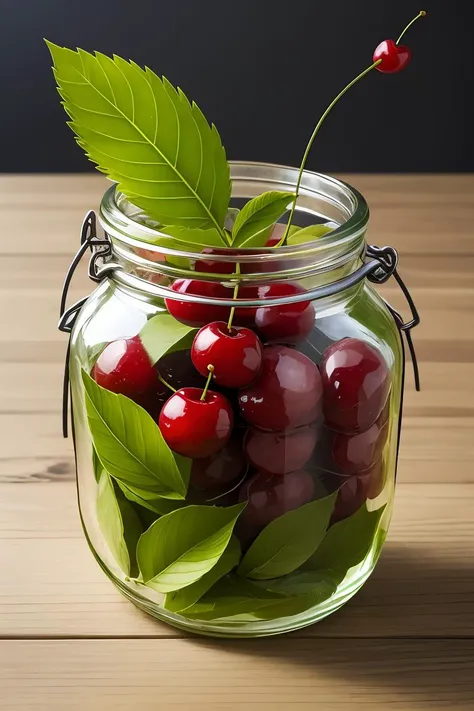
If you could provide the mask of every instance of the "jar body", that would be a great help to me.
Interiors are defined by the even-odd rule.
[[[303,302],[301,308],[311,322],[301,338],[286,340],[263,330],[266,358],[276,357],[278,378],[269,382],[270,404],[261,419],[258,389],[229,390],[210,384],[231,403],[235,425],[225,449],[208,457],[170,459],[170,449],[154,454],[160,411],[170,395],[157,374],[174,388],[203,387],[205,380],[191,363],[190,348],[196,330],[181,334],[182,322],[174,320],[173,302],[107,279],[95,290],[82,309],[71,337],[70,370],[80,512],[87,539],[99,564],[121,592],[149,614],[176,626],[207,635],[251,637],[287,632],[320,620],[349,600],[372,573],[385,538],[393,507],[403,380],[403,356],[399,333],[391,312],[366,280],[330,298]],[[107,390],[95,371],[106,344],[119,343],[123,350],[126,339],[137,339],[147,347],[157,377],[137,394],[119,395]],[[241,309],[240,318],[250,327],[257,309]],[[148,487],[147,470],[153,478],[153,461],[164,473]],[[221,317],[228,307],[212,305],[209,315]],[[180,486],[171,486],[171,470],[180,478]],[[277,405],[285,400],[283,421]]]

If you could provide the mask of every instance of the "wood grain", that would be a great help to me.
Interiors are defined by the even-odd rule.
[[[60,433],[60,393],[66,337],[56,330],[59,294],[66,269],[78,245],[79,228],[86,210],[97,207],[106,182],[102,176],[76,176],[0,176],[0,206],[4,239],[0,240],[0,708],[18,711],[68,709],[86,711],[126,709],[207,709],[223,711],[282,709],[341,711],[354,708],[420,710],[455,708],[470,711],[474,708],[474,312],[474,176],[342,176],[364,193],[371,207],[370,243],[394,245],[400,252],[400,271],[415,299],[423,320],[414,335],[422,373],[422,393],[414,393],[409,369],[395,511],[387,545],[374,574],[357,596],[335,615],[317,625],[275,640],[229,642],[191,638],[146,616],[121,597],[96,565],[82,534],[77,510],[72,446]],[[76,273],[70,293],[71,302],[93,290],[84,268]],[[385,298],[405,314],[407,305],[391,281],[380,289]]]

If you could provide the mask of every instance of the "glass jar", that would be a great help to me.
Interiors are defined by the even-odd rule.
[[[121,592],[144,611],[175,626],[208,635],[250,637],[289,632],[322,619],[348,601],[371,575],[385,539],[393,506],[404,369],[403,348],[397,319],[366,278],[379,264],[367,259],[365,237],[369,214],[365,199],[353,188],[328,176],[305,172],[294,221],[300,227],[324,221],[332,231],[310,242],[276,249],[193,251],[182,249],[112,187],[104,194],[99,219],[107,237],[93,255],[104,259],[98,274],[99,286],[82,305],[71,333],[69,364],[80,513],[87,539],[99,564]],[[233,327],[247,327],[258,333],[263,343],[263,364],[252,382],[239,389],[220,386],[216,367],[208,394],[201,396],[207,378],[194,367],[189,350],[198,328],[217,320],[226,323],[234,306]],[[256,163],[232,163],[233,207],[266,190],[295,190],[296,169]],[[172,389],[197,388],[192,395],[173,397]],[[180,429],[179,418],[189,405],[187,427]],[[216,430],[205,430],[210,417]]]

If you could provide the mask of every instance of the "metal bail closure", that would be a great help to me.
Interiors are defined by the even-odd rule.
[[[419,369],[414,345],[410,331],[420,323],[420,317],[410,292],[397,271],[398,261],[398,252],[392,247],[384,247],[368,246],[366,252],[368,256],[378,261],[380,266],[371,273],[368,277],[370,281],[380,284],[385,282],[392,276],[394,277],[406,299],[410,309],[412,317],[410,321],[404,322],[402,316],[388,304],[387,304],[401,333],[404,333],[412,361],[416,391],[421,391],[420,382]]]
[[[91,253],[88,270],[89,277],[95,282],[99,282],[105,277],[109,270],[105,267],[99,268],[98,259],[103,260],[111,254],[111,245],[107,236],[100,240],[97,235],[97,221],[95,211],[90,211],[84,219],[81,231],[80,246],[67,272],[63,286],[60,303],[60,317],[58,325],[59,330],[70,334],[81,309],[88,297],[83,298],[66,309],[66,304],[69,287],[76,269],[85,253],[90,249]],[[62,429],[64,438],[68,438],[68,409],[69,387],[69,372],[70,338],[69,340],[66,355],[63,384],[62,413]]]

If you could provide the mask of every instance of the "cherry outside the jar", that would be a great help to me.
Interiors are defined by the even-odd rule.
[[[276,343],[295,344],[307,338],[314,325],[315,317],[315,310],[311,301],[304,301],[296,303],[288,303],[280,305],[262,306],[256,309],[255,316],[255,326],[265,343]],[[258,287],[258,298],[263,301],[273,298],[290,296],[305,293],[305,289],[298,284],[290,282],[278,282]]]
[[[165,303],[169,313],[180,322],[192,327],[201,327],[212,321],[225,321],[229,316],[230,308],[212,304],[202,304],[194,302],[187,302],[172,298],[166,298]],[[169,287],[178,294],[186,294],[210,298],[227,299],[232,298],[232,291],[218,282],[211,282],[186,279],[178,279]]]
[[[349,435],[338,432],[334,433],[332,448],[332,454],[334,462],[340,467],[345,474],[355,474],[363,471],[369,468],[380,458],[387,438],[388,430],[387,418],[383,422],[382,414],[376,422],[365,432]]]
[[[198,459],[194,459],[191,470],[190,483],[193,487],[202,490],[220,490],[233,482],[238,482],[238,479],[243,477],[247,468],[247,464],[243,453],[241,437],[232,436],[228,443],[216,454],[210,457]]]
[[[374,62],[381,60],[380,64],[376,67],[379,72],[390,74],[396,73],[402,70],[410,63],[412,55],[410,50],[407,46],[397,44],[393,39],[389,39],[383,41],[379,44],[374,52],[373,57]]]
[[[245,437],[244,444],[245,453],[250,464],[263,473],[278,475],[283,475],[303,468],[308,462],[314,450],[317,439],[317,429],[313,426],[306,426],[285,432],[265,432],[249,429]]]
[[[284,346],[270,346],[264,348],[261,374],[255,382],[240,391],[239,400],[242,415],[247,422],[255,428],[280,432],[313,423],[321,413],[322,383],[318,368],[309,358],[297,351]]]
[[[135,399],[147,391],[158,387],[158,381],[157,372],[153,366],[139,336],[127,339],[120,339],[110,342],[99,355],[91,373],[97,384],[115,393]]]
[[[311,475],[304,469],[281,476],[277,476],[260,473],[256,474],[242,485],[239,494],[239,500],[248,502],[238,522],[237,533],[242,542],[247,542],[256,536],[269,523],[289,511],[296,509],[309,502],[313,498],[314,486]]]
[[[202,389],[189,387],[180,389],[169,398],[161,410],[158,423],[162,434],[169,447],[177,453],[189,458],[203,458],[212,456],[225,446],[230,436],[233,423],[233,415],[231,405],[223,395],[208,390],[204,400],[201,399],[203,393]]]
[[[345,338],[329,346],[324,353],[320,367],[324,390],[324,414],[327,425],[333,429],[348,433],[362,432],[369,429],[380,415],[387,401],[390,388],[390,374],[387,364],[379,351],[364,341],[354,338]]]
[[[207,375],[209,362],[214,365],[213,378],[216,383],[227,388],[240,388],[249,384],[257,377],[261,369],[263,348],[258,337],[254,332],[247,328],[233,326],[229,329],[226,322],[213,322],[202,328],[195,337],[191,350],[191,355],[194,366],[202,375]]]

